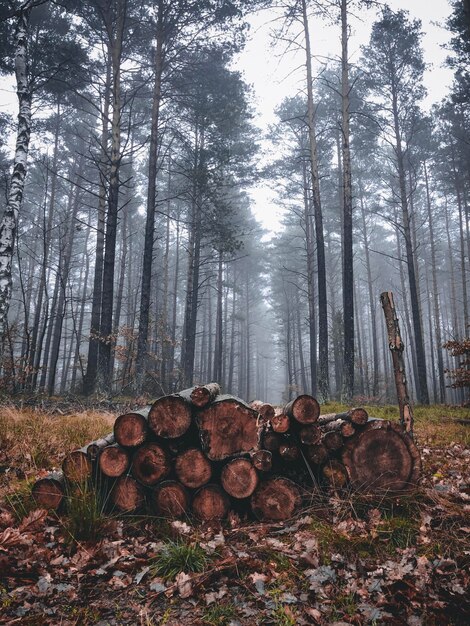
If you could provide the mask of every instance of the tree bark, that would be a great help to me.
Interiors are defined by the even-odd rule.
[[[409,400],[403,353],[404,349],[394,302],[393,295],[390,291],[381,293],[381,301],[384,312],[388,336],[389,345],[392,355],[394,373],[400,414],[400,423],[407,433],[413,436],[413,411]]]
[[[6,334],[8,313],[12,291],[12,262],[18,217],[22,207],[25,182],[27,171],[27,165],[31,128],[31,114],[32,97],[29,76],[29,22],[31,10],[29,1],[18,11],[15,29],[15,66],[16,88],[19,107],[16,143],[12,174],[10,180],[6,207],[0,222],[0,355],[3,354],[4,339]]]
[[[154,76],[149,154],[146,222],[141,284],[141,295],[139,325],[137,344],[136,371],[136,388],[141,391],[144,383],[143,379],[148,340],[149,316],[151,297],[152,266],[153,262],[156,198],[157,193],[156,186],[156,181],[158,169],[158,143],[159,133],[158,129],[161,97],[161,91],[163,64],[163,2],[160,0],[157,4],[156,42]]]
[[[318,289],[319,344],[319,363],[318,386],[321,399],[325,403],[329,397],[328,345],[328,319],[325,251],[323,227],[323,218],[320,194],[318,167],[317,147],[315,133],[313,90],[312,85],[313,81],[311,61],[311,52],[306,0],[302,0],[302,10],[306,52],[307,88],[308,112],[308,126],[310,157],[310,170],[313,193],[312,192],[314,210],[317,251]]]

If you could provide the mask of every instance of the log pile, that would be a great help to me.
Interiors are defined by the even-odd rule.
[[[109,508],[126,513],[146,512],[162,517],[179,518],[188,516],[201,521],[222,520],[231,511],[261,520],[287,520],[299,510],[303,501],[311,501],[319,485],[327,489],[340,490],[345,487],[377,493],[404,491],[416,483],[420,469],[420,456],[411,438],[396,424],[388,421],[369,419],[366,409],[356,408],[345,413],[322,415],[317,400],[307,394],[300,395],[281,409],[259,401],[249,404],[234,396],[222,395],[216,382],[159,398],[149,408],[117,416],[112,433],[66,455],[60,472],[54,472],[34,484],[33,495],[42,507],[58,509],[63,505],[68,485],[87,482],[104,491]]]

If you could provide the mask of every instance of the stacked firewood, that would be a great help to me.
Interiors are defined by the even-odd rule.
[[[104,492],[109,508],[126,513],[143,512],[173,518],[189,516],[204,521],[224,519],[230,510],[262,520],[284,520],[292,517],[305,501],[311,500],[319,485],[338,490],[347,486],[376,492],[405,490],[417,480],[420,468],[419,454],[411,438],[396,424],[386,421],[369,419],[366,411],[360,407],[341,414],[320,415],[320,406],[313,396],[301,395],[280,410],[258,400],[249,404],[234,396],[221,395],[218,383],[211,383],[159,398],[146,409],[120,415],[115,421],[113,433],[66,455],[61,470],[37,481],[33,488],[33,495],[42,507],[59,509],[65,498],[66,486],[87,483]]]

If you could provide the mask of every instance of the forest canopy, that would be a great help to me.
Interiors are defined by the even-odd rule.
[[[394,291],[406,346],[405,355],[412,396],[419,404],[468,402],[467,385],[454,382],[468,379],[468,361],[461,358],[469,336],[470,193],[470,13],[468,1],[450,1],[445,26],[451,34],[446,64],[454,77],[448,92],[430,108],[426,101],[425,75],[429,70],[423,46],[423,25],[410,10],[355,0],[287,0],[282,3],[254,0],[155,1],[115,0],[18,0],[0,5],[1,73],[17,100],[6,101],[0,116],[0,315],[2,392],[13,394],[159,395],[211,380],[244,399],[287,400],[300,393],[311,393],[321,399],[388,401],[394,398],[393,375],[379,299],[381,291]],[[239,65],[254,19],[272,20],[272,48],[282,61],[295,51],[296,89],[285,91],[270,128],[260,128],[258,102]],[[264,213],[282,212],[282,226],[270,234],[254,214],[255,190],[270,187]],[[324,23],[336,29],[339,52],[336,56],[319,48],[318,34]],[[359,12],[370,25],[368,41],[359,51],[354,38]]]

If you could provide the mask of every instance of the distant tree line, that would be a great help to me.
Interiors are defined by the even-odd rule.
[[[454,367],[444,343],[462,340],[468,333],[470,152],[468,143],[470,26],[467,3],[454,1],[448,23],[453,35],[449,60],[455,79],[449,95],[427,115],[422,110],[424,68],[420,23],[404,12],[381,8],[360,62],[353,65],[349,59],[350,12],[370,4],[351,0],[283,3],[282,35],[303,44],[304,88],[300,95],[287,97],[278,111],[279,122],[269,135],[278,157],[261,171],[249,88],[234,67],[246,37],[246,13],[271,3],[251,1],[17,0],[0,9],[1,73],[15,83],[19,107],[18,121],[0,115],[1,136],[16,142],[12,159],[5,143],[0,146],[1,219],[0,224],[0,315],[2,387],[8,393],[165,393],[214,378],[228,391],[246,398],[270,398],[281,385],[286,400],[299,391],[311,392],[324,401],[331,397],[389,399],[393,397],[391,366],[378,296],[385,289],[395,290],[400,307],[414,397],[421,403],[465,400],[463,387],[449,388],[444,372]],[[260,243],[264,234],[251,212],[248,190],[260,175],[272,181],[286,210],[284,229],[268,244]],[[341,53],[315,77],[312,64],[319,16],[337,22]]]

